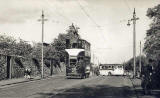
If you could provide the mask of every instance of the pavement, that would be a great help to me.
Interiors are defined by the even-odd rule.
[[[21,78],[15,78],[11,79],[3,80],[0,81],[0,88],[4,88],[14,86],[20,84],[27,83],[28,82],[32,82],[40,80],[43,80],[56,77],[58,76],[62,76],[60,74],[58,75],[46,76],[43,78],[40,77],[42,76],[31,76],[31,78],[29,79],[23,77]]]
[[[42,78],[38,76],[36,77],[31,77],[31,79],[27,79],[23,77],[21,78],[16,78],[4,80],[0,81],[0,87],[3,86],[16,84],[21,83],[32,81],[37,80]]]
[[[160,98],[160,90],[151,89],[153,90],[151,90],[151,94],[147,95],[145,95],[141,86],[141,79],[136,79],[138,78],[134,79],[131,79],[133,86],[133,87],[135,90],[135,92],[138,97],[139,98]]]
[[[8,86],[21,83],[29,82],[43,79],[40,77],[42,76],[32,76],[30,77],[32,78],[28,79],[24,77],[19,78],[15,78],[3,80],[0,81],[0,88],[5,87],[3,86]],[[61,74],[57,74],[50,76],[44,76],[43,80],[44,79],[51,78],[57,76],[64,76],[64,73],[59,73]]]

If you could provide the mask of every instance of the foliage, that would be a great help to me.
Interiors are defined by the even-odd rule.
[[[65,55],[66,43],[66,39],[70,39],[70,43],[72,43],[76,41],[77,41],[78,37],[79,39],[80,37],[78,33],[78,27],[76,27],[73,25],[69,26],[69,29],[67,30],[67,34],[61,33],[57,36],[59,37],[55,39],[54,40],[51,44],[55,49],[54,58],[60,60],[58,61],[64,62],[65,60]]]
[[[0,54],[3,54],[1,55],[0,56],[0,57],[4,59],[0,59],[0,70],[1,68],[0,74],[1,78],[0,76],[0,80],[2,79],[6,79],[7,77],[7,69],[6,65],[7,67],[6,63],[7,65],[6,61],[7,63],[6,59],[7,57],[5,56],[14,56],[12,64],[12,69],[13,67],[12,73],[12,77],[18,77],[23,76],[24,65],[25,61],[24,60],[22,61],[23,58],[20,57],[28,57],[32,51],[32,46],[25,41],[21,39],[19,41],[12,37],[4,35],[0,35]],[[29,65],[28,62],[27,65]]]
[[[33,43],[33,45],[29,44],[28,42],[21,39],[18,40],[10,36],[2,35],[0,35],[0,54],[2,54],[5,56],[14,56],[14,63],[15,61],[13,68],[13,77],[16,77],[23,76],[23,72],[25,67],[34,68],[34,72],[35,71],[38,73],[42,72],[41,71],[41,67],[42,49],[42,43]],[[61,68],[60,63],[61,62],[65,62],[65,59],[66,39],[70,39],[71,44],[72,43],[78,39],[80,37],[78,33],[78,28],[72,25],[71,25],[67,31],[67,33],[60,33],[57,38],[54,39],[53,42],[49,43],[50,44],[43,43],[44,65],[47,65],[45,66],[44,67],[44,71],[50,71],[49,68],[54,65],[55,69],[57,67]],[[4,79],[6,76],[6,62],[7,62],[5,58],[1,60],[2,56],[0,56],[0,69],[1,67],[0,75],[1,75],[0,79]]]
[[[129,71],[133,70],[133,58],[131,58],[131,59],[123,64],[125,69],[125,70]],[[141,56],[141,66],[146,66],[147,60],[146,62],[146,57],[145,56]],[[136,57],[136,68],[138,71],[139,68],[140,56]]]
[[[153,68],[153,72],[152,79],[153,77],[152,81],[153,79],[152,83],[153,82],[152,84],[154,84],[154,87],[159,87],[160,89],[159,79],[160,81],[160,72],[159,74],[160,66],[160,58],[159,60],[160,56],[160,4],[152,8],[149,8],[147,12],[147,16],[151,19],[152,19],[152,23],[150,24],[150,28],[151,29],[147,30],[146,36],[146,40],[144,45],[144,49],[143,49],[146,55],[147,60],[149,65],[151,65]]]
[[[31,45],[25,41],[21,39],[20,40],[17,44],[16,44],[14,48],[15,49],[14,53],[15,51],[15,55],[25,56],[29,56],[32,51],[32,49],[33,49]]]
[[[54,55],[55,53],[54,57],[56,60],[63,61],[64,63],[65,59],[65,55],[66,43],[66,34],[59,34],[58,38],[53,40],[55,41],[52,43],[52,44],[55,49],[55,52]]]
[[[160,59],[159,60],[160,56],[160,4],[158,5],[153,8],[149,8],[147,12],[147,16],[151,19],[152,19],[152,23],[150,24],[150,28],[151,29],[147,30],[146,36],[145,40],[146,39],[144,46],[144,49],[143,49],[146,55],[148,62],[149,63],[155,68],[158,66],[158,62]]]
[[[8,54],[13,55],[14,53],[14,51],[12,51],[12,48],[13,50],[16,44],[16,40],[12,37],[4,35],[0,35],[0,53],[3,54]]]

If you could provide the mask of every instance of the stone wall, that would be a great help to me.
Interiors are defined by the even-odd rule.
[[[31,70],[31,75],[34,76],[41,76],[41,62],[37,61],[36,63],[34,60],[35,59],[29,59],[19,58],[13,57],[12,64],[11,78],[23,78],[24,76],[24,72],[25,68],[30,68]],[[3,80],[8,79],[7,76],[7,63],[6,56],[0,56],[0,80]],[[51,65],[53,66],[53,75],[56,74],[58,74],[63,72],[65,71],[63,71],[65,66],[64,63],[60,63],[60,66],[56,66],[55,68],[55,65]],[[46,77],[51,75],[51,66],[49,66],[45,64],[44,65],[44,76]]]

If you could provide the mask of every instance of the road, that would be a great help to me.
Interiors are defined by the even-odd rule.
[[[24,83],[20,83],[15,85],[11,85],[6,87],[0,88],[0,97],[3,98],[9,97],[20,98],[64,98],[137,98],[131,82],[130,79],[124,77],[118,76],[119,77],[113,76],[95,76],[85,79],[67,79],[63,76],[54,76],[56,77],[48,78],[46,79],[33,81]]]

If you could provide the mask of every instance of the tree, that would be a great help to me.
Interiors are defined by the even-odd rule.
[[[15,55],[18,55],[28,57],[32,51],[33,50],[32,46],[28,43],[26,43],[28,42],[21,39],[20,40],[15,46],[17,46],[13,48],[15,49],[14,52],[15,50]]]
[[[143,52],[144,51],[145,53],[149,64],[151,64],[155,69],[158,65],[158,62],[160,59],[159,60],[160,56],[160,4],[158,5],[153,8],[149,8],[147,12],[147,16],[151,19],[152,19],[152,23],[150,24],[150,28],[151,29],[147,30],[146,36],[145,40],[146,39],[144,46]]]
[[[9,55],[14,55],[25,56],[29,55],[32,51],[32,46],[25,41],[21,39],[20,40],[19,42],[15,39],[12,37],[4,35],[0,35],[0,50],[2,54]]]
[[[123,64],[125,69],[125,70],[132,71],[133,71],[133,65],[134,67],[133,62],[133,58],[131,58],[131,59]],[[141,64],[142,66],[146,66],[146,61],[147,63],[146,58],[145,56],[141,56]],[[139,64],[140,56],[136,57],[136,70],[139,70]]]
[[[153,87],[159,87],[160,89],[160,83],[159,85],[160,77],[160,71],[159,73],[160,67],[160,4],[152,8],[149,8],[147,11],[147,15],[151,20],[152,18],[152,23],[150,24],[150,28],[151,29],[147,30],[146,36],[145,40],[146,39],[144,46],[144,47],[143,51],[145,52],[148,63],[150,65],[153,67],[153,72],[152,79],[153,77],[152,81],[153,79],[152,83],[153,82],[152,84],[154,84]]]
[[[15,54],[13,50],[14,50],[14,47],[16,47],[16,39],[15,39],[12,37],[4,35],[0,35],[0,52],[1,54],[10,55],[14,55]]]
[[[80,28],[76,27],[72,24],[73,25],[69,26],[69,29],[68,29],[66,34],[62,33],[59,34],[57,39],[56,37],[53,42],[51,44],[55,49],[55,57],[60,59],[58,60],[64,62],[65,60],[65,55],[66,43],[66,39],[69,39],[71,44],[78,41],[76,40],[80,38],[80,37],[78,33],[78,29]]]

